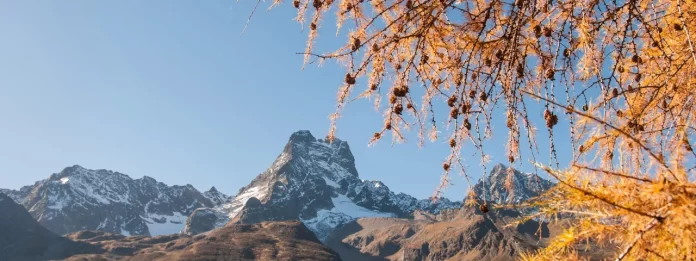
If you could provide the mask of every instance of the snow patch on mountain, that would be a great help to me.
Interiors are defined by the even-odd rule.
[[[237,196],[229,203],[223,206],[222,209],[229,211],[228,218],[230,219],[235,218],[249,199],[253,197],[260,200],[264,200],[268,192],[266,188],[258,186],[259,187],[251,187],[245,190]]]
[[[332,197],[333,208],[329,209],[324,209],[317,211],[316,217],[311,219],[301,220],[308,228],[314,232],[321,241],[325,240],[330,233],[339,226],[356,219],[366,217],[396,217],[395,213],[386,213],[367,209],[356,204],[349,198],[344,195],[339,195],[333,199]]]
[[[336,182],[326,177],[322,177],[325,181],[327,185],[335,188],[340,188],[340,184],[339,184]]]
[[[174,234],[180,233],[184,228],[186,220],[189,217],[179,212],[176,212],[171,215],[149,214],[145,221],[146,222],[151,236]]]
[[[69,200],[69,198],[61,198],[54,194],[49,194],[48,197],[50,203],[47,207],[50,209],[57,210],[61,210],[67,206],[66,200]]]

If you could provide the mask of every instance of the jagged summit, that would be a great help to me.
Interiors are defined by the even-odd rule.
[[[503,169],[507,169],[507,166],[505,164],[501,163],[498,163],[494,165],[492,169],[492,172],[496,172],[501,170]]]
[[[56,182],[64,185],[70,183],[71,180],[92,180],[104,182],[111,181],[117,181],[127,179],[131,179],[128,175],[110,170],[104,169],[88,169],[76,164],[65,168],[59,172],[51,174],[48,179],[50,181]],[[154,184],[158,183],[155,179],[147,176],[137,180],[140,180]]]
[[[333,141],[328,141],[327,139],[317,138],[308,130],[300,130],[291,134],[290,138],[289,139],[290,142],[312,142],[316,141],[323,142],[327,144],[330,144],[346,142],[338,138],[334,138]]]
[[[416,209],[423,209],[437,213],[440,209],[460,207],[460,203],[443,199],[434,205],[430,199],[419,200],[402,193],[396,194],[381,182],[361,180],[355,165],[355,159],[347,142],[335,138],[331,143],[325,140],[315,138],[309,131],[301,130],[291,134],[288,142],[280,154],[267,170],[260,174],[240,190],[236,197],[221,207],[199,211],[187,221],[187,232],[195,233],[214,227],[219,227],[230,221],[241,223],[252,223],[271,220],[301,220],[322,239],[333,229],[342,224],[360,217],[407,217]],[[253,204],[246,204],[251,200]]]
[[[148,176],[143,176],[143,178],[142,178],[144,182],[151,183],[157,183],[157,180],[152,177]]]
[[[57,180],[74,175],[80,174],[84,172],[86,169],[81,166],[76,164],[76,165],[69,166],[64,168],[64,169],[57,173],[54,173],[48,178],[52,180]]]
[[[110,171],[112,170],[100,169],[95,169],[93,170],[85,168],[80,165],[75,164],[75,165],[70,166],[66,167],[58,173],[54,173],[60,176],[68,176],[84,174],[95,174],[93,173],[108,174],[115,173],[119,174],[121,173]]]
[[[355,159],[347,142],[341,140],[337,138],[330,142],[326,140],[316,139],[308,130],[302,130],[292,133],[283,151],[274,164],[283,164],[287,161],[297,158],[302,161],[317,162],[321,162],[334,170],[348,173],[336,173],[339,174],[352,175],[358,178],[358,173],[355,167]]]
[[[311,133],[309,130],[300,130],[291,134],[290,138],[290,142],[312,142],[316,141],[316,139]]]
[[[82,171],[87,169],[85,168],[80,165],[76,164],[75,164],[71,166],[69,166],[64,168],[60,173],[73,173],[77,171]]]
[[[542,192],[547,190],[553,186],[553,182],[549,181],[531,173],[524,173],[509,167],[501,163],[497,163],[491,170],[490,174],[480,179],[473,189],[479,197],[483,198],[485,193],[486,200],[500,204],[519,204],[530,198],[538,196]],[[509,172],[512,171],[511,187],[507,185]]]

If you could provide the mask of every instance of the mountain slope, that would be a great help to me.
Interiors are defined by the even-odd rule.
[[[279,260],[340,261],[339,255],[321,244],[311,231],[298,221],[285,221],[283,222],[265,222],[249,225],[231,224],[205,235],[188,236],[184,235],[172,235],[153,237],[126,237],[95,231],[86,231],[70,234],[71,238],[100,246],[107,251],[106,253],[78,255],[65,259],[69,261],[106,260],[156,261],[183,260],[190,261],[201,260]]]
[[[429,220],[417,220],[386,218],[362,218],[347,224],[334,231],[326,241],[327,245],[340,254],[343,259],[350,260],[384,261],[389,260],[411,261],[426,260],[513,260],[519,253],[535,249],[534,231],[541,226],[542,231],[547,231],[541,236],[548,237],[548,231],[545,224],[540,224],[533,221],[517,228],[504,228],[505,220],[520,216],[516,213],[507,211],[494,211],[484,214],[474,208],[465,207],[458,211],[453,211],[454,215],[448,218],[437,217],[441,221]]]
[[[408,261],[423,260],[514,260],[519,253],[533,250],[546,244],[551,233],[548,224],[532,220],[513,228],[505,228],[506,224],[522,217],[522,213],[508,209],[492,210],[485,214],[475,207],[465,206],[459,209],[446,209],[437,214],[420,211],[414,212],[413,219],[385,218],[362,218],[339,227],[330,234],[325,243],[347,260],[385,261],[390,260]],[[524,174],[514,169],[509,169],[501,164],[495,165],[490,173],[473,186],[479,196],[485,191],[490,203],[518,203],[542,193],[552,186],[551,182],[531,174]],[[512,174],[512,192],[508,191],[505,185],[508,173]]]
[[[259,175],[246,186],[241,188],[237,196],[227,203],[217,208],[199,209],[187,220],[186,233],[195,234],[223,225],[229,221],[245,224],[271,220],[302,220],[322,241],[337,226],[361,217],[407,217],[416,209],[422,209],[435,213],[442,209],[459,207],[461,202],[452,202],[443,198],[434,203],[430,200],[419,200],[402,193],[396,194],[379,181],[361,180],[355,167],[355,160],[346,141],[335,140],[330,144],[325,141],[316,139],[309,131],[298,131],[291,135],[287,144],[281,153],[268,169]]]
[[[16,202],[21,203],[38,222],[56,234],[64,234],[81,230],[99,230],[127,235],[157,235],[177,233],[184,229],[186,218],[197,208],[214,206],[228,200],[227,196],[217,191],[214,187],[209,192],[201,193],[190,185],[182,186],[168,186],[148,176],[138,179],[133,179],[124,174],[106,170],[91,170],[75,165],[55,174],[30,186],[26,186],[17,191],[13,190],[5,190]]]
[[[84,243],[78,243],[54,234],[36,222],[26,210],[25,208],[15,203],[13,199],[0,192],[0,260],[38,260],[59,259],[64,258],[76,253],[89,253],[100,252],[100,248]]]

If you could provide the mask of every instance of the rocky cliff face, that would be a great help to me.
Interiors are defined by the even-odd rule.
[[[337,226],[361,217],[405,217],[411,215],[414,210],[421,209],[435,213],[448,208],[457,208],[462,204],[442,198],[435,203],[429,199],[419,200],[402,193],[396,194],[381,182],[361,180],[355,167],[355,160],[346,141],[335,140],[331,143],[315,138],[309,131],[299,131],[292,134],[286,146],[271,166],[239,191],[238,195],[227,203],[215,208],[200,209],[188,219],[185,232],[191,234],[199,233],[213,227],[220,227],[229,221],[244,224],[273,220],[300,220],[322,240]]]
[[[509,168],[502,164],[498,164],[494,166],[489,175],[481,179],[473,188],[479,198],[484,198],[484,193],[487,201],[494,202],[500,204],[519,204],[526,200],[537,196],[541,193],[551,188],[555,183],[542,178],[537,175],[529,173],[523,173],[512,168]]]
[[[52,174],[49,178],[24,187],[19,190],[2,190],[15,201],[23,205],[38,222],[53,232],[60,235],[81,230],[99,230],[127,235],[157,235],[177,233],[184,229],[186,219],[195,209],[203,207],[212,207],[228,200],[227,196],[213,188],[203,194],[191,186],[168,186],[147,176],[140,179],[132,179],[124,174],[106,170],[90,170],[76,165],[65,169],[59,173]]]

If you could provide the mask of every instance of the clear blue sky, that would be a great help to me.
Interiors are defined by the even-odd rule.
[[[265,12],[268,3],[263,3],[243,37],[239,36],[255,1],[76,1],[12,1],[0,0],[0,154],[0,187],[16,189],[42,179],[71,165],[78,164],[88,168],[103,168],[121,172],[136,178],[146,175],[171,185],[189,183],[201,190],[212,186],[233,195],[272,163],[294,131],[307,128],[317,137],[324,136],[329,127],[328,115],[334,110],[336,92],[343,79],[344,69],[332,61],[321,67],[310,65],[302,72],[302,56],[294,54],[304,50],[306,35],[292,19],[295,14],[291,4],[287,3],[269,12]],[[423,198],[431,195],[439,181],[442,163],[448,153],[446,139],[418,150],[415,140],[393,147],[386,141],[368,149],[367,143],[372,134],[382,126],[381,114],[374,111],[369,100],[350,105],[339,123],[338,137],[350,143],[361,178],[381,180],[393,190]],[[503,147],[507,139],[505,125],[500,124],[488,146],[494,163],[506,161]],[[333,22],[327,21],[319,37],[319,50],[328,50],[343,42],[334,36]],[[454,199],[462,198],[466,190],[462,177],[454,176],[455,185],[445,195]],[[478,155],[467,161],[473,176],[478,179],[480,172]],[[548,150],[544,136],[540,136],[540,150],[545,156]],[[535,107],[533,113],[540,120],[542,109]],[[521,169],[532,170],[527,163]]]

